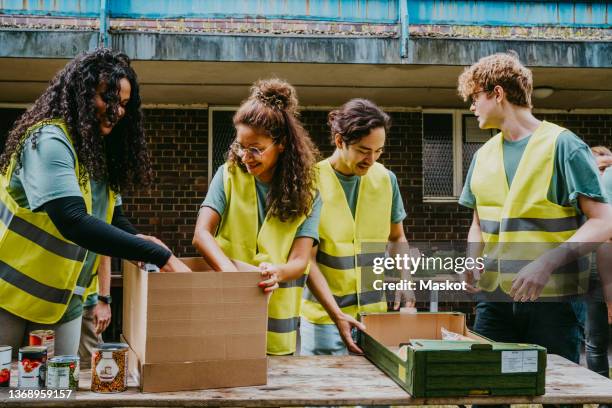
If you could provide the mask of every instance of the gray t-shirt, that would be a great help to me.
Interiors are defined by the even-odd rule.
[[[220,166],[215,174],[211,183],[204,201],[200,207],[209,207],[216,211],[222,218],[227,205],[223,180],[224,166]],[[319,239],[318,228],[322,203],[318,192],[317,192],[311,213],[308,216],[299,227],[294,238],[305,237],[313,238],[316,245]],[[267,212],[265,206],[266,200],[269,190],[269,184],[261,182],[255,178],[258,208],[258,220],[259,218],[258,229],[264,223]]]
[[[22,153],[22,167],[13,173],[9,183],[8,192],[22,208],[39,211],[44,204],[55,199],[67,197],[82,197],[75,171],[75,154],[67,137],[60,128],[54,125],[47,125],[40,128],[37,137],[36,149],[32,148],[31,139],[26,140]],[[108,202],[108,187],[106,183],[99,183],[91,180],[92,202],[92,216],[102,220],[106,220],[106,210]],[[96,254],[88,251],[83,267],[80,273],[77,285],[87,287],[91,279]],[[82,314],[83,301],[80,296],[73,296],[64,315],[58,323],[66,322],[78,317]],[[119,196],[115,205],[121,205]]]
[[[588,146],[580,138],[570,131],[566,130],[560,134],[557,140],[555,154],[555,160],[552,179],[548,193],[548,198],[551,202],[563,206],[573,206],[580,212],[577,196],[582,195],[601,202],[606,202],[603,191],[595,160]],[[516,141],[503,140],[503,148],[504,166],[509,187],[511,185],[524,151],[531,136]],[[459,204],[473,209],[476,208],[476,199],[471,190],[471,179],[478,152],[477,151],[472,160],[466,179],[462,193],[459,200]]]
[[[342,174],[335,170],[334,171],[343,189],[354,219],[357,206],[361,177],[356,175],[348,176]],[[391,224],[397,224],[403,221],[407,215],[405,211],[396,176],[393,172],[388,170],[392,188],[392,197]]]

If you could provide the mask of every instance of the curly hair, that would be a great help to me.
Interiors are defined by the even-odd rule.
[[[532,74],[530,70],[520,63],[517,52],[512,51],[505,53],[498,53],[482,58],[476,63],[465,69],[458,79],[458,93],[465,101],[480,88],[488,93],[492,92],[495,86],[499,85],[504,89],[508,102],[521,107],[532,108],[531,97],[533,89],[533,83]]]
[[[299,119],[297,108],[298,101],[295,89],[288,83],[279,79],[259,80],[251,87],[250,97],[243,102],[233,118],[234,125],[243,125],[263,131],[272,138],[275,143],[283,145],[284,149],[280,155],[274,172],[266,204],[267,212],[284,222],[310,213],[314,200],[316,181],[315,166],[319,153]],[[246,172],[246,168],[239,156],[230,149],[228,156],[231,172],[235,166]]]
[[[388,134],[391,125],[391,120],[389,116],[374,103],[366,99],[355,98],[348,101],[338,109],[331,111],[328,115],[328,124],[331,130],[331,143],[335,145],[335,136],[339,134],[345,144],[350,145],[359,142],[360,139],[369,134],[375,128],[383,127]]]
[[[7,138],[5,149],[0,158],[0,172],[5,175],[12,159],[16,159],[16,170],[22,166],[22,153],[27,137],[31,140],[32,148],[36,149],[38,132],[29,133],[28,129],[40,122],[56,119],[62,119],[67,126],[79,163],[80,176],[79,183],[84,186],[89,178],[101,182],[107,182],[112,189],[118,192],[123,188],[150,185],[153,175],[143,127],[143,117],[137,77],[126,55],[106,48],[99,48],[91,52],[81,54],[71,61],[50,81],[50,85],[34,103],[15,123]],[[100,84],[103,90],[100,96],[106,104],[106,119],[115,125],[110,134],[106,136],[100,135],[100,122],[96,114],[95,99]],[[130,82],[131,88],[130,98],[125,108],[124,118],[118,119],[120,103],[120,81],[125,78]]]

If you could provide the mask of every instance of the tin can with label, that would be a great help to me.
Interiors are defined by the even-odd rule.
[[[55,335],[53,330],[36,330],[29,333],[29,346],[43,346],[47,347],[47,358],[51,358],[54,357],[54,347]]]
[[[12,346],[0,345],[0,387],[9,387],[10,383],[10,374],[11,364]]]
[[[64,356],[56,356],[48,360],[47,365],[47,380],[46,385],[48,389],[68,389],[76,391],[78,390],[80,369],[80,360],[78,356],[70,355]]]
[[[45,387],[47,352],[46,347],[42,346],[28,346],[19,349],[18,376],[18,388],[36,389]]]
[[[122,392],[127,390],[127,382],[128,372],[127,374],[128,345],[124,343],[102,343],[93,349],[92,358],[92,372],[91,391],[101,393],[113,393]]]

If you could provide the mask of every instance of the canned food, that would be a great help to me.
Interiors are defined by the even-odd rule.
[[[43,346],[47,347],[47,358],[50,358],[54,357],[54,345],[55,335],[53,330],[36,330],[29,333],[29,346]]]
[[[91,391],[101,393],[113,393],[122,392],[127,390],[127,371],[128,345],[124,343],[102,343],[93,349],[92,358],[92,374]]]
[[[18,388],[44,388],[46,376],[46,369],[47,351],[45,346],[28,346],[19,349],[18,376]]]
[[[78,356],[70,355],[65,356],[57,356],[48,360],[47,365],[47,380],[46,385],[48,389],[68,389],[76,391],[78,390],[79,382],[80,364],[80,360]]]
[[[12,352],[12,347],[10,346],[0,345],[0,387],[9,387],[10,383],[11,356]]]

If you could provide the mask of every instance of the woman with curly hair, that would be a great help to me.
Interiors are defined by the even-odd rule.
[[[146,145],[137,79],[127,56],[107,49],[99,49],[82,54],[67,64],[52,80],[48,88],[16,122],[9,134],[4,151],[0,158],[0,325],[0,344],[12,345],[15,352],[32,329],[53,329],[56,333],[56,354],[77,354],[84,294],[94,278],[100,254],[156,264],[165,271],[190,271],[159,240],[138,233],[123,214],[119,191],[149,184],[152,178],[152,171]]]
[[[297,101],[295,89],[283,80],[272,79],[255,82],[248,99],[244,101],[233,118],[237,134],[228,154],[228,161],[216,172],[200,210],[193,241],[198,250],[215,270],[233,270],[230,258],[258,266],[263,278],[259,285],[266,292],[273,292],[269,304],[267,353],[277,355],[292,354],[296,347],[296,332],[299,320],[301,296],[306,276],[311,249],[318,239],[318,222],[321,203],[315,188],[315,167],[317,150],[297,117]]]

